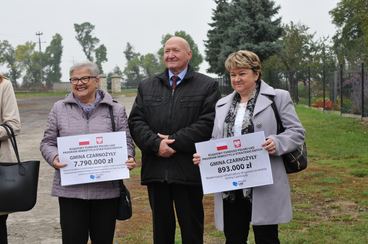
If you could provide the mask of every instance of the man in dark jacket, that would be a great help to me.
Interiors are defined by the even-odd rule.
[[[202,201],[203,195],[199,171],[192,161],[192,156],[195,151],[194,143],[210,139],[213,125],[215,106],[216,101],[220,98],[217,82],[209,77],[194,71],[188,64],[192,56],[189,44],[182,38],[173,36],[164,44],[164,61],[167,68],[163,73],[153,78],[142,81],[139,86],[138,93],[129,118],[129,127],[134,140],[142,152],[142,163],[141,180],[143,185],[147,185],[149,200],[153,217],[153,238],[155,244],[169,244],[174,243],[176,222],[175,217],[175,210],[180,225],[183,244],[195,244],[203,243],[203,230],[204,214]]]

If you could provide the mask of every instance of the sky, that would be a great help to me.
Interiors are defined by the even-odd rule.
[[[143,54],[149,53],[157,53],[161,45],[162,36],[168,33],[172,34],[176,31],[182,30],[190,34],[197,44],[201,55],[205,54],[204,42],[207,38],[207,33],[215,5],[214,0],[62,0],[0,0],[1,17],[0,26],[0,40],[7,40],[14,46],[30,41],[38,43],[36,32],[42,32],[41,39],[41,47],[43,51],[49,44],[54,34],[59,33],[63,37],[62,80],[67,81],[69,68],[75,63],[86,60],[79,43],[75,38],[74,23],[89,22],[95,26],[94,34],[107,49],[108,61],[103,66],[105,73],[110,72],[116,65],[123,69],[126,63],[123,52],[128,41],[132,44],[136,52]],[[336,30],[328,12],[336,6],[338,0],[275,0],[276,4],[281,6],[279,13],[283,23],[300,23],[310,27],[310,33],[315,33],[316,38],[333,36]],[[200,72],[206,73],[208,65],[205,61],[201,66]],[[0,71],[4,71],[4,67],[0,67]]]

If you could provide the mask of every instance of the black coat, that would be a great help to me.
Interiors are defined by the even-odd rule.
[[[198,166],[194,165],[192,161],[192,156],[195,151],[194,143],[209,140],[211,136],[215,114],[215,103],[220,97],[220,93],[218,87],[218,83],[213,79],[207,76],[194,71],[189,68],[185,77],[173,92],[169,85],[168,76],[168,71],[149,79],[144,80],[139,84],[138,93],[129,118],[129,126],[131,134],[135,142],[142,152],[142,160],[141,181],[144,185],[151,182],[162,182],[186,184],[201,184]],[[174,143],[170,145],[176,152],[171,158],[162,158],[157,155],[161,139],[157,135],[157,133],[170,135],[170,139],[175,139]]]

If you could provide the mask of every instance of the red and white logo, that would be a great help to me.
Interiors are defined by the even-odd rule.
[[[103,144],[103,137],[96,137],[96,144]]]
[[[90,141],[87,139],[80,139],[79,142],[79,146],[85,146],[90,145]]]
[[[241,146],[241,140],[239,139],[235,139],[237,140],[233,140],[234,147],[236,148],[240,148]]]
[[[228,148],[227,144],[225,143],[227,142],[216,142],[216,147],[217,151],[227,150]]]

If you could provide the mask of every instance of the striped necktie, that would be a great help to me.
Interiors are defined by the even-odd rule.
[[[180,79],[179,77],[174,75],[174,76],[171,77],[172,83],[172,90],[176,90],[175,89],[177,85],[177,82],[181,80]]]

